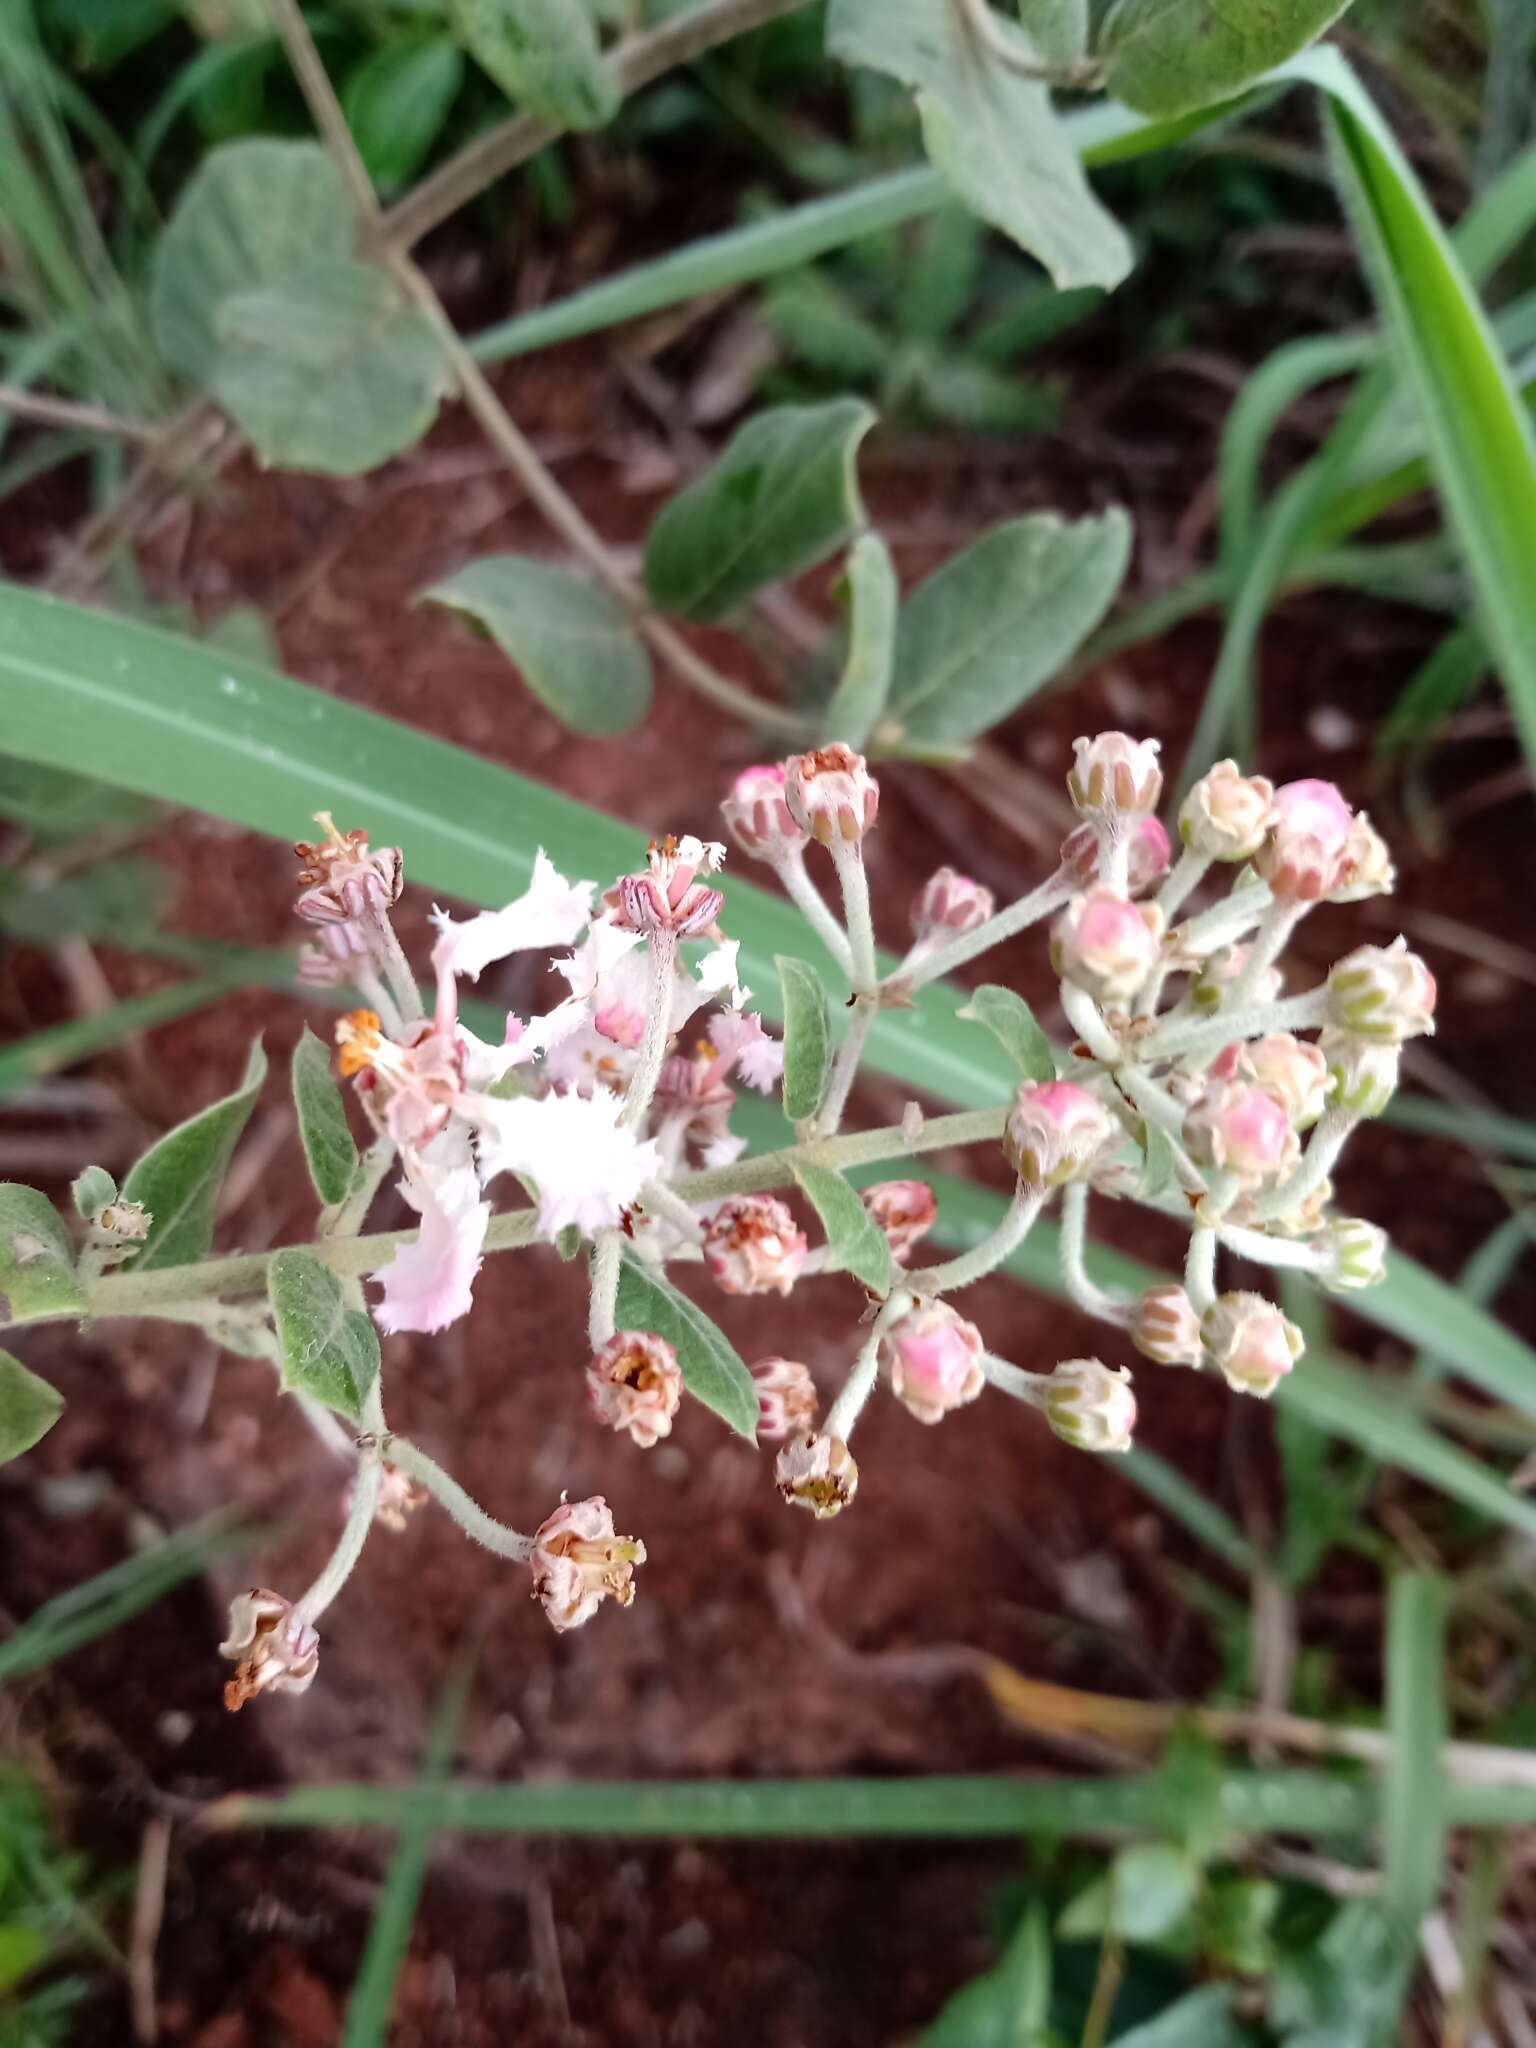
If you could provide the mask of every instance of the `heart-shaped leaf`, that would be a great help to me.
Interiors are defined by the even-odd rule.
[[[361,1422],[365,1403],[380,1371],[380,1343],[376,1328],[367,1313],[347,1307],[340,1280],[310,1252],[294,1247],[275,1253],[268,1266],[268,1289],[282,1355],[282,1383],[286,1391],[303,1392],[354,1422]]]

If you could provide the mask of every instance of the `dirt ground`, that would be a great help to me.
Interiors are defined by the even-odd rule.
[[[1114,1469],[1061,1448],[1011,1403],[982,1403],[927,1431],[888,1401],[861,1423],[858,1506],[829,1526],[784,1511],[758,1457],[690,1403],[668,1443],[646,1455],[587,1422],[580,1273],[545,1256],[488,1261],[467,1325],[385,1343],[391,1418],[511,1522],[530,1527],[562,1490],[603,1493],[649,1550],[634,1608],[557,1639],[529,1599],[523,1575],[474,1548],[429,1508],[399,1538],[380,1532],[326,1624],[318,1683],[230,1718],[219,1705],[222,1602],[250,1579],[298,1589],[327,1552],[343,1513],[341,1473],[257,1363],[230,1357],[163,1323],[39,1333],[25,1352],[69,1397],[66,1418],[35,1455],[0,1476],[0,1602],[14,1616],[118,1557],[146,1518],[170,1527],[237,1500],[271,1523],[257,1548],[61,1666],[20,1701],[21,1726],[45,1738],[70,1822],[104,1862],[131,1863],[156,1797],[411,1775],[454,1656],[478,1652],[458,1768],[489,1779],[939,1773],[1061,1761],[1003,1727],[945,1650],[986,1649],[1038,1678],[1146,1696],[1191,1697],[1216,1678],[1220,1646],[1173,1579],[1194,1566],[1240,1596],[1241,1580],[1192,1547]],[[438,1846],[398,2006],[397,2047],[876,2048],[906,2038],[987,1955],[986,1903],[1019,1861],[1010,1848],[524,1845],[489,1837]],[[457,414],[416,455],[357,485],[261,474],[244,462],[148,536],[145,576],[211,616],[238,600],[274,618],[289,671],[562,788],[650,831],[703,830],[748,741],[665,676],[643,737],[577,742],[537,705],[494,651],[410,597],[471,554],[549,544]],[[1304,927],[1299,954],[1316,971],[1347,944],[1407,930],[1443,978],[1435,1062],[1514,1113],[1536,1115],[1536,1084],[1511,1059],[1527,1038],[1529,964],[1448,933],[1439,918],[1528,947],[1509,915],[1510,851],[1529,823],[1498,782],[1516,757],[1496,717],[1468,729],[1429,771],[1453,834],[1447,859],[1417,852],[1369,738],[1428,639],[1417,614],[1322,596],[1291,604],[1264,643],[1264,770],[1335,775],[1394,839],[1403,875],[1398,903],[1318,916]],[[158,1959],[160,2038],[175,2048],[326,2048],[335,2041],[384,1857],[378,1840],[339,1836],[211,1837],[177,1826]],[[1186,515],[1207,476],[1224,395],[1199,378],[1149,368],[1137,393],[1106,396],[1091,438],[987,447],[941,464],[920,444],[872,443],[867,494],[910,583],[992,520],[1034,506],[1129,502],[1139,519],[1138,585],[1153,586],[1202,539]],[[275,1071],[233,1174],[219,1241],[251,1250],[305,1236],[314,1212],[286,1104],[285,1058],[305,1013],[293,1000],[234,998],[93,1063],[98,1092],[4,1119],[12,1173],[62,1186],[64,1160],[125,1165],[145,1135],[231,1085],[253,1032],[265,1031]],[[610,539],[634,545],[689,453],[599,349],[574,347],[508,372],[501,388]],[[1214,642],[1200,623],[1023,712],[997,734],[1020,824],[1046,846],[1071,736],[1109,724],[1162,734],[1173,759],[1193,723]],[[1047,863],[955,777],[891,769],[871,853],[877,923],[895,941],[915,885],[943,860],[1015,893]],[[1382,1128],[1349,1155],[1341,1194],[1448,1276],[1505,1211],[1470,1154]],[[273,843],[191,816],[168,823],[149,846],[178,876],[175,929],[262,945],[291,943],[289,857]],[[1186,1377],[1143,1406],[1145,1440],[1260,1534],[1276,1500],[1268,1415]],[[859,1306],[851,1281],[781,1304],[712,1303],[747,1357],[780,1350],[835,1374]],[[991,1281],[970,1308],[995,1349],[1032,1366],[1102,1346],[1100,1332],[1058,1304]],[[47,955],[15,952],[0,985],[0,1031],[18,1035],[67,1014],[72,995]],[[1300,1626],[1374,1686],[1370,1606],[1326,1577]],[[985,964],[1052,1015],[1043,945],[1027,939]],[[114,1992],[93,2009],[81,2048],[127,2040],[126,2003]],[[104,947],[100,965],[120,993],[156,985],[164,971]],[[11,569],[35,574],[45,552],[37,532],[14,539]],[[900,1101],[875,1086],[854,1114],[882,1121]],[[1501,1305],[1536,1326],[1529,1284]],[[726,635],[699,634],[713,659],[736,660]],[[825,577],[808,578],[798,596],[825,611]],[[404,927],[420,938],[426,905],[412,895]],[[389,1195],[377,1227],[406,1220]]]

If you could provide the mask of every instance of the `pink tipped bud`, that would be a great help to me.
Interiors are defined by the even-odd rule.
[[[758,1436],[767,1441],[780,1441],[791,1435],[811,1433],[818,1403],[817,1389],[808,1368],[802,1363],[774,1356],[759,1361],[749,1368],[756,1389],[759,1407]]]
[[[1328,1020],[1336,1029],[1396,1045],[1411,1037],[1433,1033],[1436,996],[1435,978],[1421,959],[1407,951],[1406,940],[1400,936],[1387,948],[1368,946],[1358,948],[1333,967],[1327,979]]]
[[[775,1291],[786,1296],[795,1284],[808,1252],[807,1237],[796,1225],[789,1209],[781,1200],[769,1195],[747,1195],[725,1200],[706,1223],[703,1244],[705,1262],[721,1290],[734,1295]]]
[[[821,749],[788,758],[785,764],[785,799],[792,818],[807,834],[825,846],[837,839],[850,842],[860,840],[875,822],[880,791],[862,756],[840,741]]]
[[[893,1392],[919,1421],[934,1425],[952,1410],[977,1398],[986,1383],[982,1362],[985,1348],[980,1330],[940,1299],[916,1304],[889,1324],[881,1339],[881,1358],[889,1373]]]
[[[591,1406],[601,1421],[616,1431],[626,1431],[640,1448],[649,1448],[669,1433],[681,1400],[682,1378],[674,1348],[655,1334],[636,1331],[619,1331],[593,1357],[586,1373]]]
[[[551,1626],[558,1632],[584,1624],[596,1612],[603,1599],[611,1596],[620,1607],[627,1607],[635,1597],[634,1571],[647,1558],[643,1541],[616,1534],[612,1514],[601,1495],[573,1503],[565,1500],[540,1526],[534,1536],[530,1562],[534,1596],[542,1604]]]
[[[313,1626],[299,1618],[289,1600],[267,1588],[254,1588],[230,1601],[227,1639],[218,1646],[221,1655],[236,1662],[237,1670],[224,1689],[224,1704],[233,1713],[265,1691],[305,1692],[313,1681],[318,1667],[319,1637]]]
[[[1206,958],[1190,982],[1189,997],[1192,1006],[1200,1015],[1211,1015],[1219,1011],[1229,988],[1243,975],[1252,951],[1246,944],[1221,948]],[[1280,970],[1272,967],[1263,971],[1251,994],[1255,1003],[1267,1003],[1279,994],[1283,980]]]
[[[621,928],[648,933],[669,929],[679,938],[695,937],[712,929],[724,904],[723,894],[696,878],[716,871],[724,864],[725,848],[718,842],[702,842],[691,836],[669,837],[648,847],[648,873],[623,876],[605,898]]]
[[[1162,916],[1153,906],[1139,906],[1110,889],[1098,888],[1072,899],[1053,927],[1050,950],[1053,967],[1059,976],[1103,1003],[1124,1000],[1135,994],[1159,959]]]
[[[1074,764],[1067,778],[1068,791],[1077,810],[1087,813],[1147,813],[1155,810],[1162,791],[1163,778],[1158,759],[1161,744],[1155,740],[1137,740],[1121,732],[1105,732],[1092,738],[1080,737],[1074,741]]]
[[[1263,844],[1273,818],[1274,785],[1265,777],[1243,775],[1231,759],[1220,761],[1193,785],[1179,812],[1179,830],[1184,845],[1197,857],[1213,861],[1238,862],[1252,858]]]
[[[1255,1293],[1231,1292],[1219,1296],[1201,1320],[1201,1334],[1204,1347],[1232,1390],[1268,1398],[1304,1352],[1301,1331],[1273,1304]]]
[[[1376,895],[1393,893],[1396,881],[1396,872],[1389,849],[1364,812],[1354,817],[1340,875],[1330,893],[1330,900],[1343,903],[1358,901]]]
[[[866,1213],[885,1236],[894,1259],[903,1265],[937,1221],[937,1202],[932,1189],[927,1183],[915,1180],[895,1180],[874,1184],[862,1192],[862,1202]]]
[[[1185,1114],[1182,1137],[1191,1155],[1198,1163],[1231,1172],[1243,1185],[1254,1186],[1277,1178],[1294,1168],[1301,1149],[1284,1103],[1276,1093],[1256,1083],[1217,1079],[1211,1080]]]
[[[1329,1085],[1326,1061],[1319,1047],[1288,1033],[1273,1033],[1236,1048],[1235,1075],[1249,1079],[1274,1093],[1285,1106],[1292,1125],[1300,1131],[1311,1127],[1326,1106]]]
[[[1396,1043],[1357,1036],[1351,1032],[1328,1029],[1321,1034],[1320,1047],[1328,1069],[1329,1106],[1356,1116],[1372,1117],[1381,1115],[1397,1089],[1401,1056]]]
[[[296,842],[294,850],[302,864],[297,879],[300,892],[295,906],[297,914],[306,921],[322,925],[358,920],[368,914],[384,914],[399,898],[403,883],[403,861],[399,848],[382,848],[371,854],[364,830],[339,833],[324,812],[317,819],[327,828],[327,840],[319,844]]]
[[[1307,778],[1281,786],[1274,794],[1274,817],[1268,837],[1256,855],[1254,865],[1277,898],[1312,903],[1331,893],[1345,877],[1354,813],[1335,784],[1315,778]]]
[[[995,908],[994,894],[981,884],[949,867],[941,867],[926,883],[913,902],[911,916],[913,935],[918,942],[937,941],[976,930],[993,916]]]
[[[1117,1131],[1116,1121],[1096,1096],[1072,1082],[1028,1083],[1020,1083],[1006,1121],[1002,1138],[1004,1153],[1022,1182],[1031,1187],[1055,1187],[1082,1176]]]
[[[804,845],[806,835],[790,814],[784,795],[786,778],[784,766],[777,763],[750,767],[737,776],[721,807],[723,819],[737,845],[750,856],[770,861]]]
[[[1326,1261],[1316,1276],[1320,1285],[1332,1292],[1347,1292],[1367,1289],[1382,1283],[1386,1276],[1387,1233],[1377,1226],[1362,1218],[1338,1217],[1327,1221],[1321,1239]]]
[[[1147,1290],[1138,1301],[1131,1333],[1133,1343],[1143,1355],[1161,1364],[1197,1368],[1202,1358],[1199,1318],[1185,1289],[1170,1282]]]
[[[1049,1427],[1060,1440],[1078,1449],[1100,1453],[1123,1453],[1131,1449],[1137,1410],[1128,1369],[1112,1370],[1096,1359],[1072,1359],[1057,1365],[1047,1382],[1042,1404]]]
[[[858,1466],[845,1440],[809,1432],[788,1441],[778,1454],[775,1467],[776,1482],[785,1501],[809,1509],[819,1520],[835,1516],[856,1497],[858,1482]]]
[[[1128,828],[1128,893],[1138,895],[1161,880],[1170,866],[1171,852],[1168,834],[1156,817],[1150,814],[1136,818]],[[1099,880],[1101,847],[1099,829],[1090,821],[1085,821],[1074,828],[1062,842],[1060,852],[1063,865],[1087,887]]]

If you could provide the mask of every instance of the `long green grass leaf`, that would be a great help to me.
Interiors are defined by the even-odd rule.
[[[1447,1731],[1444,1663],[1446,1594],[1442,1582],[1429,1573],[1404,1571],[1395,1576],[1390,1591],[1387,1644],[1387,1729],[1392,1746],[1383,1792],[1383,1830],[1387,1904],[1414,1929],[1434,1904],[1443,1879],[1446,1818],[1446,1784],[1440,1758]]]
[[[202,1008],[230,992],[238,983],[203,979],[183,982],[147,995],[120,1001],[108,1009],[39,1031],[0,1050],[0,1098],[32,1081],[107,1049],[140,1032]]]

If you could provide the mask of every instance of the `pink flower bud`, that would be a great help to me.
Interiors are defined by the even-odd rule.
[[[1196,1162],[1232,1173],[1242,1183],[1252,1187],[1290,1171],[1299,1157],[1299,1143],[1285,1105],[1279,1095],[1258,1083],[1212,1079],[1184,1115],[1183,1142]]]
[[[1170,1282],[1147,1290],[1138,1302],[1131,1330],[1132,1342],[1143,1355],[1161,1364],[1196,1368],[1201,1362],[1200,1320],[1185,1289]]]
[[[620,1607],[627,1607],[635,1599],[634,1570],[647,1558],[643,1541],[615,1534],[612,1514],[601,1495],[573,1503],[565,1501],[537,1528],[530,1560],[534,1597],[541,1602],[552,1627],[558,1632],[584,1624],[594,1614],[605,1597],[612,1597]]]
[[[866,1213],[885,1236],[894,1259],[903,1265],[937,1221],[937,1202],[930,1184],[916,1180],[894,1180],[875,1184],[862,1191],[862,1201]]]
[[[1397,1044],[1378,1039],[1360,1037],[1348,1031],[1324,1029],[1319,1044],[1328,1069],[1329,1106],[1357,1116],[1370,1117],[1382,1115],[1398,1084],[1401,1055]]]
[[[785,798],[790,815],[803,831],[825,846],[837,840],[859,841],[875,822],[879,797],[878,783],[870,774],[864,757],[840,741],[821,749],[788,758],[785,764]]]
[[[1407,951],[1406,940],[1400,935],[1387,949],[1364,945],[1333,966],[1327,980],[1328,1020],[1337,1029],[1396,1045],[1411,1037],[1433,1034],[1436,980],[1419,957]]]
[[[1252,858],[1263,844],[1273,817],[1274,786],[1266,777],[1245,777],[1231,759],[1220,761],[1193,785],[1179,812],[1179,828],[1183,843],[1197,858],[1236,863]]]
[[[715,873],[723,863],[725,848],[717,842],[704,843],[688,835],[680,840],[671,836],[648,847],[648,873],[623,876],[605,898],[613,910],[614,920],[622,929],[652,933],[668,928],[680,938],[695,937],[712,929],[725,901],[721,893],[696,879],[700,873]]]
[[[296,842],[294,851],[303,864],[296,879],[301,890],[294,908],[305,921],[323,925],[357,920],[369,914],[384,914],[399,898],[403,883],[403,862],[399,848],[384,848],[370,854],[366,832],[357,829],[343,835],[336,830],[327,813],[318,817],[327,829],[327,840],[319,844]]]
[[[1114,891],[1102,887],[1072,898],[1053,928],[1050,947],[1052,963],[1058,975],[1102,1002],[1122,1001],[1134,994],[1154,967],[1159,955],[1162,918],[1153,906],[1138,906]]]
[[[1097,1359],[1073,1359],[1060,1363],[1048,1378],[1042,1405],[1052,1433],[1073,1448],[1100,1453],[1124,1453],[1131,1448],[1137,1408],[1127,1368],[1112,1370]]]
[[[1305,1350],[1301,1331],[1273,1304],[1253,1292],[1231,1292],[1219,1296],[1201,1320],[1201,1333],[1204,1347],[1232,1390],[1268,1398]]]
[[[858,1466],[845,1440],[809,1432],[788,1441],[777,1455],[775,1471],[778,1488],[786,1502],[808,1508],[819,1520],[835,1516],[855,1498],[858,1484]]]
[[[627,1431],[638,1447],[649,1448],[669,1433],[682,1396],[682,1377],[674,1348],[655,1334],[637,1331],[619,1331],[594,1355],[586,1373],[591,1406],[601,1421],[616,1431]]]
[[[1320,1048],[1289,1033],[1272,1033],[1237,1048],[1236,1073],[1274,1092],[1285,1106],[1292,1124],[1298,1131],[1311,1127],[1326,1106],[1328,1087],[1327,1065]]]
[[[1158,759],[1161,744],[1155,740],[1136,740],[1121,732],[1104,732],[1091,739],[1082,736],[1074,741],[1074,764],[1067,778],[1068,791],[1077,810],[1088,813],[1125,812],[1146,813],[1155,810],[1161,794],[1163,778]]]
[[[1022,1182],[1030,1187],[1054,1187],[1080,1177],[1119,1129],[1112,1115],[1092,1093],[1072,1082],[1023,1083],[1017,1089],[1003,1132],[1003,1151]]]
[[[1382,1283],[1386,1276],[1387,1233],[1366,1219],[1339,1217],[1328,1221],[1323,1234],[1323,1246],[1326,1262],[1316,1275],[1320,1285],[1332,1292],[1346,1292],[1366,1289]]]
[[[930,1424],[938,1423],[951,1410],[976,1399],[986,1385],[982,1362],[985,1346],[980,1330],[943,1301],[936,1299],[918,1304],[890,1322],[881,1339],[881,1359],[890,1375],[892,1390],[918,1420]]]
[[[817,1389],[808,1368],[802,1363],[775,1356],[762,1359],[749,1368],[757,1393],[759,1408],[758,1436],[765,1441],[780,1441],[792,1434],[811,1434],[818,1403]]]
[[[776,1291],[786,1296],[793,1287],[807,1256],[808,1242],[784,1202],[768,1195],[748,1195],[724,1200],[705,1224],[703,1248],[706,1265],[722,1290],[733,1295]]]
[[[1344,876],[1355,814],[1335,784],[1315,778],[1308,778],[1280,786],[1274,793],[1274,816],[1268,837],[1255,856],[1254,865],[1276,897],[1291,901],[1314,902],[1331,893]]]
[[[235,1676],[225,1685],[224,1702],[229,1711],[236,1711],[265,1691],[305,1692],[313,1681],[318,1667],[319,1637],[313,1626],[297,1617],[291,1602],[269,1589],[257,1588],[230,1601],[227,1639],[219,1646],[220,1654],[236,1662]]]
[[[1171,855],[1168,833],[1153,814],[1137,817],[1128,827],[1128,892],[1136,896],[1160,881],[1169,868]],[[1060,852],[1063,865],[1087,887],[1099,880],[1101,846],[1098,827],[1086,820],[1074,828],[1062,842]]]
[[[1376,895],[1392,893],[1395,887],[1396,873],[1389,848],[1362,811],[1355,816],[1346,847],[1341,873],[1330,893],[1330,900],[1344,903],[1358,901]]]
[[[1228,990],[1243,974],[1252,950],[1244,944],[1219,948],[1204,960],[1189,984],[1189,996],[1192,1007],[1201,1015],[1211,1015],[1219,1010]],[[1272,967],[1263,971],[1252,992],[1252,1000],[1257,1003],[1268,1003],[1279,994],[1283,981],[1281,970]]]
[[[937,941],[976,930],[993,916],[995,908],[994,894],[981,884],[947,866],[939,869],[926,883],[913,902],[911,920],[914,937],[918,942]]]
[[[784,795],[786,778],[784,765],[776,763],[750,767],[737,776],[721,808],[723,819],[737,845],[748,855],[769,861],[804,845],[806,835],[791,816]]]

